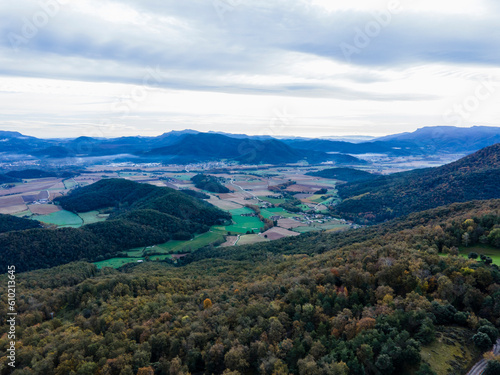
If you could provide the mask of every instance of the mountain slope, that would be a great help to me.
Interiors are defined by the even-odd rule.
[[[161,156],[171,161],[188,162],[195,162],[217,160],[225,159],[247,164],[271,164],[294,163],[305,160],[311,163],[315,163],[329,161],[335,161],[339,163],[363,163],[356,158],[345,155],[331,155],[321,152],[306,150],[301,150],[293,148],[280,141],[274,139],[268,140],[261,140],[233,138],[218,134],[199,133],[186,135],[180,142],[169,146],[157,148],[143,154],[144,156],[153,157]]]
[[[392,142],[410,142],[428,152],[470,153],[500,142],[500,127],[475,126],[470,128],[464,128],[449,126],[437,126],[433,127],[427,127],[421,128],[411,133],[405,133],[392,135],[376,139],[377,141]]]
[[[15,309],[24,329],[18,330],[17,366],[25,372],[48,375],[77,373],[130,374],[327,374],[350,375],[373,374],[432,374],[427,365],[429,350],[437,354],[440,368],[449,367],[452,374],[463,374],[482,350],[473,344],[486,342],[486,347],[497,339],[500,314],[500,271],[484,262],[456,256],[439,256],[438,248],[458,246],[457,238],[466,230],[460,225],[471,217],[475,226],[490,229],[499,222],[499,200],[461,204],[413,215],[408,219],[343,233],[316,233],[260,244],[211,249],[204,251],[205,258],[192,255],[191,263],[184,267],[148,262],[117,271],[97,270],[84,262],[18,275],[19,302]],[[456,348],[460,354],[440,357],[444,349]],[[7,299],[0,299],[0,311],[8,311]]]
[[[436,168],[417,170],[380,177],[372,181],[355,183],[339,186],[339,194],[344,200],[333,211],[349,219],[364,223],[378,222],[411,213],[452,203],[480,199],[500,198],[500,143],[486,148],[448,165]]]

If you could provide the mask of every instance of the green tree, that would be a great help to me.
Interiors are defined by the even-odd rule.
[[[482,332],[478,332],[478,333],[474,335],[472,339],[474,343],[479,349],[483,351],[487,350],[491,348],[493,344],[490,338],[487,334]]]
[[[487,366],[483,374],[484,375],[496,375],[500,374],[500,361],[494,360],[490,360],[489,362],[488,360]]]

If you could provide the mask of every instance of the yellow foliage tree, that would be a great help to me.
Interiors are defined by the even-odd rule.
[[[208,298],[204,300],[203,305],[204,309],[210,309],[208,308],[212,307],[212,301]]]
[[[150,365],[149,367],[139,368],[137,374],[138,375],[154,375],[154,370]]]

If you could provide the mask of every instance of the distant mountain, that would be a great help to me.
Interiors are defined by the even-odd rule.
[[[380,177],[374,180],[343,185],[338,187],[340,196],[345,200],[334,208],[335,212],[353,220],[364,223],[370,223],[379,222],[415,212],[453,203],[496,198],[500,198],[500,144],[495,144],[457,161],[440,167],[416,170]]]
[[[218,160],[224,159],[247,164],[271,164],[294,163],[305,160],[311,163],[331,161],[341,164],[360,164],[365,163],[358,159],[347,155],[329,155],[325,153],[316,151],[295,149],[278,140],[261,140],[232,138],[219,134],[198,133],[186,135],[181,141],[170,146],[156,148],[141,155],[147,157],[163,157],[167,160],[183,163]]]
[[[307,173],[307,175],[315,176],[325,178],[334,179],[347,182],[355,182],[372,180],[377,178],[377,176],[365,171],[349,168],[332,168],[330,169],[325,169],[320,171]]]
[[[128,154],[135,158],[139,157],[147,161],[157,161],[181,164],[226,159],[241,163],[262,164],[260,163],[278,164],[305,161],[316,163],[331,161],[337,164],[362,164],[367,163],[351,156],[343,155],[329,155],[325,153],[312,150],[299,150],[270,137],[248,137],[244,135],[233,135],[229,136],[215,133],[203,133],[193,130],[167,132],[157,137],[124,137],[108,139],[85,137],[79,137],[75,139],[62,139],[42,140],[32,137],[24,137],[18,133],[9,133],[9,138],[0,143],[0,152],[7,152],[11,154],[26,154],[41,158],[49,158],[60,159],[72,157],[101,157]]]
[[[0,129],[0,139],[10,139],[14,138],[21,139],[35,139],[34,137],[26,136],[18,132],[5,131],[1,131]]]
[[[359,142],[360,138],[354,142],[328,139],[286,138],[273,138],[269,136],[249,136],[242,134],[232,134],[212,132],[202,133],[195,130],[171,131],[156,137],[133,136],[107,139],[103,138],[81,137],[74,139],[40,139],[23,135],[17,132],[0,131],[0,156],[28,155],[41,159],[60,159],[78,157],[119,157],[124,160],[140,158],[180,164],[193,162],[226,159],[242,163],[253,164],[267,163],[271,164],[292,163],[304,160],[313,163],[332,161],[338,164],[359,164],[363,162],[355,158],[337,154],[347,154],[354,155],[371,153],[384,154],[391,156],[408,156],[447,153],[471,153],[500,141],[500,128],[484,127],[463,128],[445,127],[429,127],[420,129],[413,133],[406,133],[384,137],[371,141]]]
[[[390,142],[407,142],[412,143],[429,153],[441,152],[456,153],[466,153],[473,152],[500,142],[500,127],[475,126],[470,128],[464,128],[449,126],[436,126],[434,127],[427,127],[421,128],[411,133],[404,133],[378,138],[377,141]]]
[[[395,143],[397,142],[376,142],[352,143],[343,141],[339,141],[320,139],[314,139],[310,140],[283,140],[290,146],[296,148],[326,152],[333,152],[351,154],[361,154],[376,153],[393,155],[398,156],[405,156],[418,154],[422,153],[420,149],[411,143],[405,142]]]

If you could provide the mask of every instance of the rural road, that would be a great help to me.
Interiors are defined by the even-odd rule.
[[[263,201],[261,199],[257,197],[254,193],[250,191],[246,191],[244,188],[239,185],[236,184],[233,178],[230,183],[240,189],[244,195],[246,194],[251,196],[259,201]]]
[[[487,365],[487,361],[483,359],[482,359],[466,374],[469,375],[481,375],[485,370]],[[499,355],[500,353],[500,340],[499,338],[493,348],[493,351],[495,355]]]

